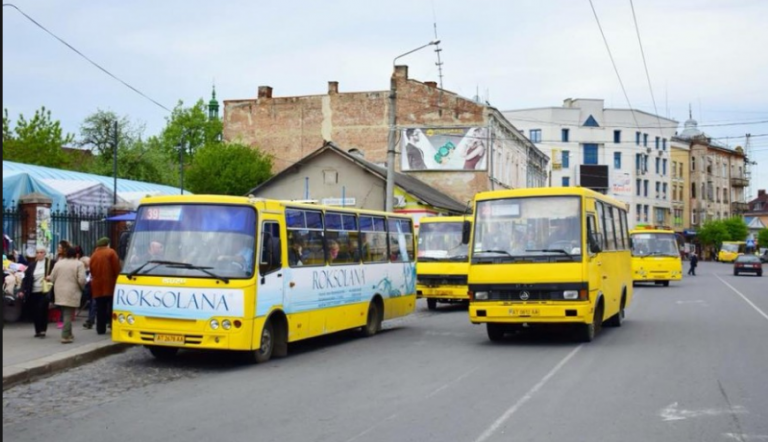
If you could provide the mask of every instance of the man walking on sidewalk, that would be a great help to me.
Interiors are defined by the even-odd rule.
[[[111,319],[112,302],[117,278],[120,270],[119,258],[116,252],[109,247],[109,238],[103,237],[97,241],[97,247],[93,253],[90,260],[91,278],[91,286],[92,302],[95,301],[97,310],[96,321],[97,334],[102,335],[106,333],[107,325]]]
[[[689,270],[688,275],[696,276],[695,270],[697,266],[698,261],[698,257],[695,252],[691,254],[690,261],[690,266]]]

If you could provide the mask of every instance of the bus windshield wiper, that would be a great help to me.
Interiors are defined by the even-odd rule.
[[[438,261],[438,258],[430,257],[425,257],[421,256],[423,257],[417,257],[417,261],[426,262],[433,262]]]
[[[507,256],[512,257],[512,256],[508,251],[500,250],[481,250],[483,251],[475,252],[476,253],[495,253],[507,255]]]
[[[572,257],[573,255],[562,249],[534,249],[530,250],[526,250],[526,252],[549,252],[560,253],[565,255],[569,257]]]
[[[128,274],[127,277],[130,279],[132,279],[144,269],[147,265],[152,264],[157,264],[157,265],[143,273],[147,273],[161,265],[186,265],[186,263],[176,262],[172,261],[156,260],[149,260]]]
[[[194,270],[198,270],[212,277],[222,281],[227,284],[229,284],[229,278],[220,276],[210,271],[214,267],[204,266],[199,266],[187,263],[174,263],[169,265],[170,268],[187,269]]]

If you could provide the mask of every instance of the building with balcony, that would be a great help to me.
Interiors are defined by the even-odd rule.
[[[690,153],[690,178],[688,187],[690,192],[690,225],[693,230],[698,229],[708,220],[728,218],[734,216],[741,216],[748,211],[745,192],[750,179],[746,171],[746,157],[742,148],[731,148],[709,137],[699,129],[696,120],[690,118],[685,123],[683,132],[674,138],[673,142],[688,146]]]
[[[670,142],[678,126],[678,121],[633,109],[619,109],[605,108],[603,99],[566,99],[561,107],[548,107],[503,111],[504,116],[516,127],[522,130],[550,159],[550,181],[552,186],[575,186],[588,187],[612,196],[626,203],[630,213],[629,226],[644,224],[670,228],[673,223],[671,186],[671,168]]]
[[[673,137],[671,141],[671,195],[672,227],[676,232],[683,233],[689,233],[690,229],[691,214],[690,185],[690,143],[678,139]]]

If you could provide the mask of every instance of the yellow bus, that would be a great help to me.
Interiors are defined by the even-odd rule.
[[[287,343],[343,330],[360,328],[363,336],[372,336],[380,330],[382,321],[412,313],[416,304],[413,221],[410,217],[390,213],[241,197],[188,195],[144,198],[139,206],[125,262],[114,294],[112,337],[114,341],[147,346],[156,358],[171,358],[181,349],[240,350],[257,363],[287,354]]]
[[[417,298],[425,298],[429,310],[436,310],[438,302],[443,303],[467,303],[469,299],[467,284],[468,258],[468,245],[462,242],[462,230],[465,217],[456,216],[452,217],[421,217],[418,236],[417,269]]]
[[[474,201],[474,227],[467,223],[464,237],[470,244],[470,261],[468,279],[470,297],[469,316],[473,324],[487,324],[487,334],[491,341],[500,341],[507,332],[547,324],[573,325],[580,341],[591,342],[603,325],[621,327],[626,308],[631,304],[633,291],[631,269],[630,240],[628,230],[626,204],[586,188],[561,187],[494,191],[478,193]]]
[[[717,256],[718,261],[727,263],[734,262],[739,255],[746,253],[746,241],[724,241],[722,244]]]
[[[645,228],[632,230],[630,236],[632,243],[632,270],[634,282],[653,282],[658,285],[669,286],[670,280],[678,281],[682,279],[682,262],[676,236],[674,231]]]

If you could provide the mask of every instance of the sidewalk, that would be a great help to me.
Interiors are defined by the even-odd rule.
[[[34,338],[34,325],[30,322],[6,323],[2,332],[3,342],[3,391],[16,385],[82,365],[103,357],[123,351],[127,346],[112,342],[110,333],[98,336],[94,328],[89,330],[82,327],[85,317],[77,317],[73,324],[74,343],[64,345],[60,342],[61,330],[57,328],[55,322],[49,324],[46,338]]]

